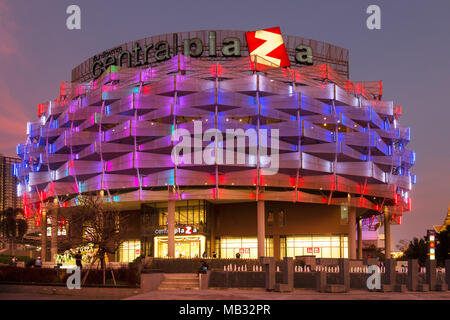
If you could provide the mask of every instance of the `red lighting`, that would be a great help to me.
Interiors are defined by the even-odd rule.
[[[290,63],[286,48],[281,33],[280,27],[271,28],[248,32],[246,32],[246,38],[250,56],[257,56],[262,58],[261,60],[257,59],[258,63],[281,67],[289,67]]]

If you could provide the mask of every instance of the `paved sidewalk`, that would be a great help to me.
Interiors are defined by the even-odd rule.
[[[178,290],[154,291],[129,297],[125,300],[381,300],[450,300],[450,291],[444,292],[419,292],[391,293],[371,292],[360,290],[352,290],[348,293],[322,293],[312,290],[307,290],[297,289],[291,293],[284,293],[268,292],[263,289],[210,289],[208,290]]]
[[[142,294],[133,295],[131,291],[120,294],[110,294],[89,292],[82,290],[61,290],[60,288],[54,291],[50,288],[45,288],[48,290],[22,290],[6,292],[0,289],[0,300],[100,300],[109,299],[140,300],[450,300],[450,291],[444,292],[422,292],[388,293],[370,292],[362,290],[353,290],[348,293],[319,293],[314,290],[304,289],[297,289],[293,292],[289,293],[285,293],[267,292],[263,289],[220,289],[198,290],[180,290],[154,291]]]
[[[71,290],[64,286],[54,286],[10,284],[0,284],[0,300],[118,300],[138,294],[141,292],[139,288],[113,288],[91,287],[83,287],[79,290],[75,289]]]

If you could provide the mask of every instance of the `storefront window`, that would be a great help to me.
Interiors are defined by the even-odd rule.
[[[280,239],[280,254],[281,258],[285,257],[306,256],[310,255],[319,258],[348,258],[348,237],[341,235],[305,235],[303,236],[290,236]]]
[[[159,225],[162,226],[167,225],[168,221],[167,219],[168,217],[167,211],[162,208],[159,211]]]
[[[195,225],[202,224],[206,222],[206,216],[205,201],[201,200],[186,200],[184,201],[177,201],[175,212],[175,224],[184,225]],[[167,203],[161,204],[156,204],[154,209],[158,217],[159,226],[166,226],[168,222],[167,221],[168,216]]]
[[[175,219],[177,224],[188,224],[188,207],[180,207],[176,208],[176,213],[180,214],[179,215],[178,219]]]
[[[280,237],[280,259],[283,259],[286,255],[286,237],[282,237],[284,236]]]
[[[239,253],[241,258],[250,259],[258,259],[258,253],[257,238],[249,237],[221,237],[219,243],[220,247],[219,252],[219,258],[236,258],[236,254]],[[265,256],[273,256],[273,238],[265,238]]]
[[[122,262],[131,262],[141,255],[141,244],[140,240],[135,240],[131,241],[126,241],[121,244],[117,253],[117,261]]]

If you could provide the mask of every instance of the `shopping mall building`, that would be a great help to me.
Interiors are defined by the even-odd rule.
[[[238,251],[244,259],[266,255],[278,258],[311,255],[318,257],[362,258],[362,230],[383,227],[387,255],[391,250],[390,225],[401,223],[403,213],[411,209],[410,190],[416,179],[410,172],[415,160],[415,152],[405,149],[410,139],[410,130],[400,125],[401,107],[382,99],[382,81],[349,81],[349,50],[320,41],[278,34],[276,28],[255,32],[216,30],[184,32],[154,36],[120,45],[91,57],[72,70],[72,82],[62,82],[59,98],[38,105],[38,122],[28,124],[26,143],[18,145],[17,152],[23,162],[14,168],[20,180],[18,192],[24,199],[26,216],[42,231],[42,255],[53,257],[59,240],[70,232],[70,223],[61,220],[57,214],[77,205],[79,196],[97,194],[131,217],[129,235],[116,256],[117,261],[130,261],[141,254],[159,257],[192,257],[215,253],[222,258],[233,258]],[[174,137],[182,128],[183,141],[194,147],[173,153],[181,139]],[[213,152],[213,161],[204,161],[204,154]],[[224,135],[228,129],[235,130],[235,135]],[[219,149],[226,146],[222,160]],[[263,139],[263,131],[272,133]],[[239,149],[239,141],[248,143]]]

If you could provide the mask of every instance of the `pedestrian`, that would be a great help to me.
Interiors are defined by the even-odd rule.
[[[203,274],[207,274],[206,273],[209,268],[208,264],[203,260],[201,261],[201,265],[198,271],[198,276],[201,272]]]
[[[41,268],[42,266],[42,261],[40,256],[39,255],[35,261],[34,266],[36,268]]]
[[[203,254],[202,253],[202,258],[207,258],[207,253],[205,250]]]
[[[75,257],[76,265],[77,267],[81,269],[80,270],[82,269],[82,256],[81,251],[78,251],[76,255],[75,253]]]
[[[14,255],[13,258],[11,260],[12,266],[17,267],[17,261],[18,261],[16,257]]]
[[[212,256],[212,258],[217,258],[217,255],[215,251],[213,251]]]
[[[239,259],[240,258],[240,254],[238,251],[236,254],[236,259]]]

